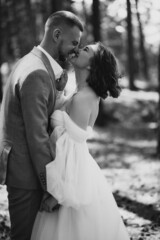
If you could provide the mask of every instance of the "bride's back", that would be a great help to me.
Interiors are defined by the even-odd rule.
[[[71,101],[67,103],[66,110],[72,119],[81,127],[85,129],[88,125],[89,126],[93,127],[94,124],[98,114],[99,108],[99,99],[100,99],[90,87],[85,87],[80,90],[75,94],[74,95]]]

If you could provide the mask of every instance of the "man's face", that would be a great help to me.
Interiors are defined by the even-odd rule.
[[[73,53],[78,51],[79,43],[80,43],[81,33],[80,29],[76,26],[72,27],[68,27],[65,29],[63,29],[63,30],[60,42],[59,43],[58,50],[59,60],[64,62],[65,61],[66,61],[69,56],[69,54]]]

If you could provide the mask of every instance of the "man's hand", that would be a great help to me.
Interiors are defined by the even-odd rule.
[[[56,79],[56,89],[59,91],[63,91],[67,83],[68,79],[68,75],[66,70],[63,70],[63,72],[61,76],[57,81]]]
[[[55,138],[53,134],[53,131],[50,136],[49,142],[51,155],[53,159],[55,159],[56,147],[56,142]]]
[[[46,192],[43,196],[42,203],[41,201],[40,211],[52,212],[57,209],[59,209],[60,205],[59,206],[58,202],[53,196]]]

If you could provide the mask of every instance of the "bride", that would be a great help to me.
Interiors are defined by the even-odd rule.
[[[114,55],[100,43],[97,43],[92,45],[88,45],[79,51],[78,55],[72,56],[71,61],[74,67],[75,71],[77,86],[77,91],[69,101],[65,102],[60,110],[55,110],[51,117],[51,123],[53,130],[51,137],[52,141],[56,143],[56,156],[54,160],[46,166],[47,182],[47,190],[59,203],[60,207],[51,212],[47,212],[43,211],[38,213],[33,230],[31,240],[130,240],[118,210],[118,208],[106,180],[97,164],[90,154],[87,145],[86,141],[93,127],[98,114],[100,98],[106,99],[109,95],[116,99],[120,93],[120,88],[118,84],[118,76],[117,64]]]

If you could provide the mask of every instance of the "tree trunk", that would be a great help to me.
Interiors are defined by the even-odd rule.
[[[134,80],[134,54],[133,43],[132,26],[132,16],[131,5],[130,0],[127,0],[127,25],[128,41],[128,60],[129,76],[129,87],[132,91],[133,90],[135,89]]]
[[[100,5],[99,0],[93,0],[92,7],[92,17],[93,29],[93,33],[94,39],[95,41],[99,41],[101,40],[100,27]]]
[[[3,96],[2,91],[2,81],[1,70],[0,73],[0,104],[1,106],[2,98],[2,94]],[[1,3],[0,1],[0,31],[2,34],[2,21],[1,17],[2,19],[2,15],[1,8],[2,10],[1,6],[2,8]],[[2,38],[0,38],[0,49],[1,51],[2,42]],[[2,51],[0,54],[0,68],[2,63],[1,55]]]
[[[82,3],[83,10],[84,18],[84,23],[86,23],[85,27],[86,29],[87,34],[88,32],[88,27],[87,23],[89,22],[88,18],[88,14],[87,13],[85,0],[83,0]]]
[[[15,19],[14,15],[15,15],[13,10],[14,8],[14,4],[13,0],[6,0],[6,4],[7,14],[6,18],[7,24],[6,31],[7,29],[7,51],[9,54],[11,56],[16,59],[19,58],[20,58],[20,50],[18,46],[18,36],[17,38],[18,32],[17,27],[15,23]]]
[[[36,43],[36,32],[35,19],[32,11],[31,6],[30,0],[26,0],[20,1],[14,0],[14,10],[16,18],[15,17],[16,25],[17,27],[18,25],[18,44],[20,47],[20,51],[21,57],[23,56],[31,50]]]
[[[159,115],[158,113],[158,137],[157,152],[158,156],[160,156],[160,47],[159,45],[159,49],[158,62],[158,79],[159,89],[158,87],[159,96],[158,111]]]
[[[100,29],[101,31],[100,20],[100,4],[99,0],[93,0],[92,5],[92,19],[93,33],[94,41],[96,42],[101,40],[101,36]],[[105,121],[104,108],[102,100],[100,100],[99,111],[98,117],[97,117],[96,121],[96,125],[100,126],[104,126],[105,125]]]
[[[61,0],[52,0],[50,1],[51,5],[51,14],[57,11],[63,10],[63,1]]]
[[[3,95],[2,88],[2,77],[0,72],[0,106],[1,104]]]
[[[8,33],[10,41],[11,47],[12,52],[13,50],[13,55],[15,58],[19,58],[23,56],[31,50],[36,43],[36,33],[35,20],[33,17],[30,1],[31,0],[16,1],[18,0],[6,0],[8,15],[7,22],[8,20]]]
[[[135,0],[136,5],[136,9],[137,17],[139,28],[140,46],[141,61],[142,71],[144,76],[146,80],[149,80],[148,63],[146,55],[145,46],[145,41],[144,36],[143,29],[140,16],[138,8],[138,0]]]

